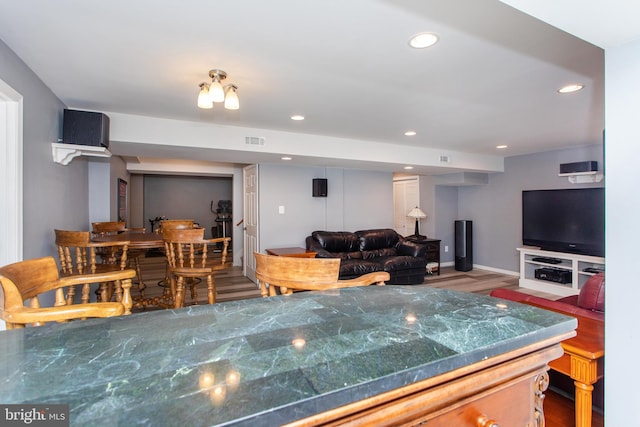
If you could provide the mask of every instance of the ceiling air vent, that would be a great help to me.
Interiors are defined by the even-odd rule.
[[[245,137],[245,143],[248,145],[253,145],[264,146],[265,144],[265,138],[263,137]]]
[[[447,155],[440,155],[439,160],[442,163],[451,163],[451,157]]]

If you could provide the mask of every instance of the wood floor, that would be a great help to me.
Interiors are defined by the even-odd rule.
[[[464,292],[472,292],[487,295],[494,289],[503,287],[517,290],[538,296],[555,299],[560,297],[518,287],[518,277],[500,274],[477,269],[467,272],[456,271],[451,267],[443,267],[440,275],[430,275],[426,277],[423,286],[442,288]],[[235,267],[220,272],[215,275],[216,290],[216,301],[221,302],[260,297],[259,290],[255,284],[242,275],[242,267]],[[545,404],[546,427],[575,427],[573,400],[561,392],[554,391],[552,386],[546,393]],[[148,257],[140,257],[143,280],[146,286],[146,297],[161,295],[165,288],[158,285],[163,283],[165,275],[165,258],[159,254],[154,257],[152,252]],[[604,427],[604,422],[602,412],[593,411],[593,427]],[[206,286],[199,285],[198,304],[206,304]],[[185,297],[185,305],[193,305],[188,291]],[[136,296],[136,291],[132,288],[132,294]],[[145,309],[134,309],[134,313]],[[155,308],[146,308],[147,311]]]

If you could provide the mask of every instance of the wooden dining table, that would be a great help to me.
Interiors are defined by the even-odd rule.
[[[130,231],[125,231],[117,234],[98,236],[93,237],[91,241],[100,242],[121,242],[125,241],[129,242],[129,251],[164,248],[164,244],[162,234],[158,233],[146,233]],[[173,307],[173,298],[168,289],[161,296],[150,298],[145,297],[145,290],[146,286],[142,278],[139,265],[135,265],[138,275],[138,286],[139,296],[133,296],[133,308],[142,308],[150,306]]]
[[[130,242],[129,248],[134,249],[144,249],[163,248],[164,246],[162,235],[158,233],[146,233],[126,231],[121,233],[116,234],[92,237],[92,240],[98,242],[119,242],[126,241]]]

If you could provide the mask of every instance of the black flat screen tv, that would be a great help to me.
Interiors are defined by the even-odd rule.
[[[526,190],[522,192],[522,239],[524,245],[536,246],[544,250],[604,257],[605,247],[605,209],[604,188],[587,188],[583,189],[535,190]]]

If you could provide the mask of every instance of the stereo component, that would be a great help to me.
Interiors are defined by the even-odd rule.
[[[553,268],[537,268],[534,273],[535,278],[541,280],[545,280],[557,283],[563,284],[572,283],[572,272],[568,270],[559,269]]]

